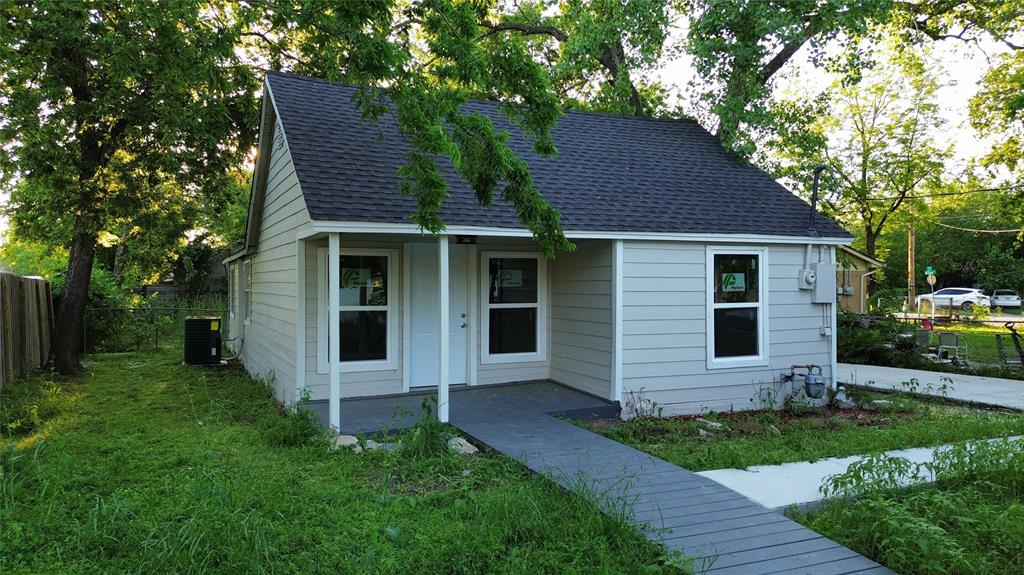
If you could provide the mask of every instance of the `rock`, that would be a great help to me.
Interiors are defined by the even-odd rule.
[[[336,450],[344,448],[348,448],[357,453],[361,453],[362,449],[359,444],[357,437],[350,435],[337,435],[333,437],[331,448],[332,450]]]
[[[365,447],[368,451],[383,450],[389,450],[397,448],[399,444],[398,442],[382,443],[377,442],[373,440],[365,440]]]
[[[461,437],[453,437],[448,442],[448,448],[460,455],[474,455],[479,451],[476,447]]]
[[[772,424],[767,424],[765,427],[769,434],[778,437],[782,435],[780,430],[776,426]]]
[[[464,477],[468,477],[471,475],[471,471],[470,469],[466,469],[462,471],[462,476]]]
[[[704,430],[713,431],[720,431],[726,429],[726,426],[722,423],[711,421],[702,418],[698,418],[694,421]]]
[[[698,436],[703,439],[707,439],[710,438],[713,434],[706,430],[702,428],[701,428],[699,429],[698,430]]]

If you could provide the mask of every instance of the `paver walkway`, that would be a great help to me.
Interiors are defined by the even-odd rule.
[[[451,423],[472,437],[569,489],[593,499],[605,512],[625,518],[653,540],[695,559],[696,572],[717,575],[807,574],[812,575],[893,575],[889,570],[714,481],[550,415],[561,412],[582,418],[614,416],[616,405],[550,382],[534,382],[511,385],[466,387],[451,390]],[[342,400],[341,411],[343,433],[371,433],[384,428],[397,429],[411,424],[416,418],[395,413],[419,413],[418,407],[427,394]],[[308,406],[327,424],[326,402],[311,402]]]
[[[535,472],[543,474],[565,488],[592,498],[605,512],[622,516],[637,526],[649,538],[695,559],[696,572],[718,575],[825,574],[892,574],[889,570],[847,548],[714,481],[544,413],[535,412],[512,418],[489,418],[457,417],[452,421],[468,435],[517,460]]]
[[[844,383],[884,390],[909,391],[904,383],[917,379],[916,393],[1020,410],[1024,411],[1024,381],[919,370],[839,363],[837,372],[840,383]],[[941,395],[940,388],[946,383],[946,396]]]
[[[736,491],[769,508],[781,509],[794,505],[804,505],[818,502],[824,499],[818,488],[826,477],[845,472],[850,464],[860,460],[861,456],[831,458],[810,462],[799,462],[776,465],[754,466],[744,469],[723,469],[699,472],[698,474]],[[932,462],[935,449],[942,449],[948,446],[914,448],[889,451],[885,455],[901,457],[915,463]],[[1021,440],[1022,436],[1015,436],[1011,440]]]

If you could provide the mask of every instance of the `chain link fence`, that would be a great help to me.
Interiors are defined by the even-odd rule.
[[[83,337],[83,349],[88,353],[101,353],[155,350],[165,346],[181,346],[183,341],[184,319],[190,316],[220,317],[223,338],[228,340],[229,311],[224,307],[196,307],[192,306],[176,307],[160,305],[144,305],[133,307],[91,307],[86,309]]]

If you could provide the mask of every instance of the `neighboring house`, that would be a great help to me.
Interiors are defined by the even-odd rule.
[[[836,273],[837,277],[837,299],[842,310],[858,313],[867,313],[868,309],[866,295],[868,278],[880,270],[885,264],[852,247],[844,245],[839,247],[838,265]]]
[[[406,145],[389,114],[378,124],[363,122],[353,99],[355,89],[289,74],[269,73],[265,86],[261,131],[244,249],[229,258],[233,322],[242,363],[253,374],[272,378],[279,400],[330,399],[330,424],[338,426],[340,398],[405,393],[425,387],[437,388],[440,418],[448,420],[448,386],[549,380],[625,404],[639,392],[671,414],[760,406],[761,390],[794,364],[817,364],[830,379],[835,372],[835,246],[849,244],[853,237],[824,216],[815,215],[816,233],[808,233],[809,206],[760,170],[735,158],[695,122],[568,111],[552,130],[559,157],[540,158],[493,103],[470,103],[466,109],[489,116],[498,128],[510,132],[510,145],[529,163],[536,185],[562,216],[563,228],[578,249],[546,262],[508,204],[481,205],[447,162],[442,167],[451,191],[442,214],[448,230],[442,235],[423,234],[408,218],[415,201],[400,194],[397,170],[405,161]]]

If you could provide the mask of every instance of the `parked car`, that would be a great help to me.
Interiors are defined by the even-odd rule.
[[[925,294],[918,296],[915,300],[918,311],[922,313],[927,313],[937,308],[947,308],[951,307],[958,308],[964,311],[968,311],[976,305],[984,307],[991,307],[991,299],[979,289],[950,287],[941,289],[931,294]]]
[[[1002,290],[994,290],[994,291],[991,297],[991,306],[1004,308],[1011,307],[1021,307],[1022,303],[1020,295],[1016,292],[1012,290],[1000,289]]]

